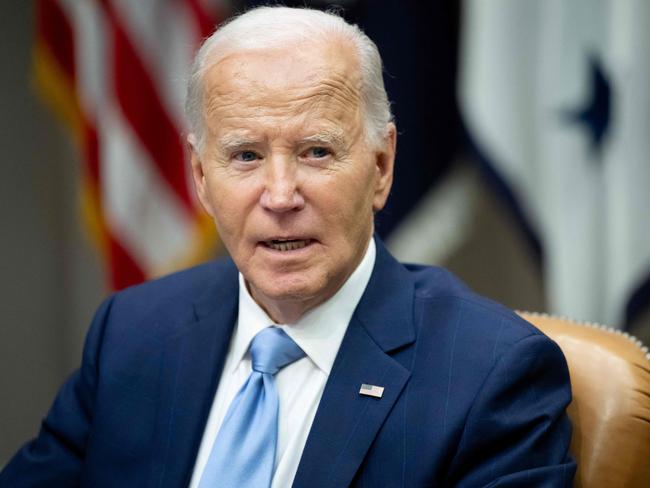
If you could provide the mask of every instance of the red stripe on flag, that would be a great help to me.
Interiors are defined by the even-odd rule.
[[[73,81],[75,80],[75,61],[74,38],[73,30],[65,14],[56,0],[38,0],[36,7],[36,18],[38,34],[47,46],[57,63],[65,74]]]
[[[84,131],[84,140],[83,155],[86,169],[89,177],[95,186],[99,187],[100,181],[99,154],[99,142],[96,127],[85,118]]]
[[[103,234],[97,237],[105,241],[101,244],[107,252],[107,270],[111,289],[118,290],[141,282],[146,279],[145,273],[110,231],[104,219],[105,214],[101,200],[101,178],[99,152],[100,139],[95,125],[85,118],[84,131],[84,141],[83,153],[86,172],[85,176],[89,179],[88,184],[92,187],[97,198],[97,204],[101,214],[96,216],[101,220],[93,225]]]
[[[84,125],[84,143],[83,152],[85,167],[85,177],[89,180],[85,182],[93,189],[93,194],[97,197],[96,206],[100,212],[96,217],[99,221],[93,223],[93,230],[98,231],[102,234],[94,237],[102,240],[100,245],[106,253],[106,268],[111,289],[118,290],[141,282],[146,279],[145,273],[110,231],[104,219],[105,214],[101,200],[101,177],[99,155],[99,146],[100,142],[96,128],[87,118]]]
[[[110,235],[109,250],[111,264],[110,269],[111,276],[110,277],[112,288],[116,291],[132,285],[143,282],[146,278],[145,274],[142,270],[122,246]]]
[[[198,0],[187,0],[186,3],[194,17],[198,28],[199,40],[201,40],[209,36],[215,29],[217,24],[223,20],[219,14],[221,12],[207,12],[202,3]]]
[[[163,176],[180,200],[191,213],[195,210],[188,188],[185,167],[185,152],[178,132],[160,100],[156,87],[108,0],[102,0],[110,21],[113,37],[113,44],[112,48],[115,91],[119,105],[125,117]]]

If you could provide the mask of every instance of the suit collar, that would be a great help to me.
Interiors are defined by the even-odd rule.
[[[363,325],[370,336],[385,353],[415,341],[415,335],[413,313],[414,281],[408,272],[388,251],[380,239],[375,237],[377,250],[375,266],[366,290],[355,312],[355,316]]]
[[[207,419],[224,363],[237,314],[238,281],[237,270],[231,260],[218,262],[214,274],[205,290],[194,302],[194,318],[185,324],[180,324],[179,331],[166,339],[164,348],[160,374],[162,378],[156,434],[152,445],[159,446],[152,468],[152,482],[157,486],[187,486],[190,478]]]
[[[371,279],[346,332],[318,408],[294,481],[294,487],[306,487],[349,486],[386,417],[399,397],[410,376],[410,371],[390,356],[390,352],[414,342],[413,304],[414,284],[408,273],[388,252],[377,238],[377,258]],[[384,395],[378,399],[358,394],[362,383],[384,387]]]
[[[210,279],[208,285],[203,293],[197,297],[193,304],[194,309],[197,320],[201,320],[207,316],[223,310],[224,306],[236,306],[238,298],[239,289],[238,280],[238,271],[234,263],[231,259],[225,259],[217,262],[215,266],[217,268]]]

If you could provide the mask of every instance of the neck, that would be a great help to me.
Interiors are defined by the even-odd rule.
[[[253,292],[250,293],[253,298],[273,321],[277,324],[294,324],[307,312],[323,302],[323,300],[312,303],[306,303],[301,300],[287,300],[279,302],[275,302],[267,303],[266,301],[258,299]]]

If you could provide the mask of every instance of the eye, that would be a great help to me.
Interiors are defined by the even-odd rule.
[[[236,153],[233,156],[234,159],[241,162],[252,162],[260,158],[259,157],[255,152],[251,151],[241,151]]]
[[[304,155],[309,158],[321,159],[331,155],[331,151],[325,147],[317,146],[308,149]]]

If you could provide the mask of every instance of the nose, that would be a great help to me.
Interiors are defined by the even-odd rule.
[[[266,164],[265,185],[260,200],[261,207],[274,212],[283,213],[302,209],[305,204],[304,198],[300,192],[297,180],[297,166],[286,158],[275,158]]]

